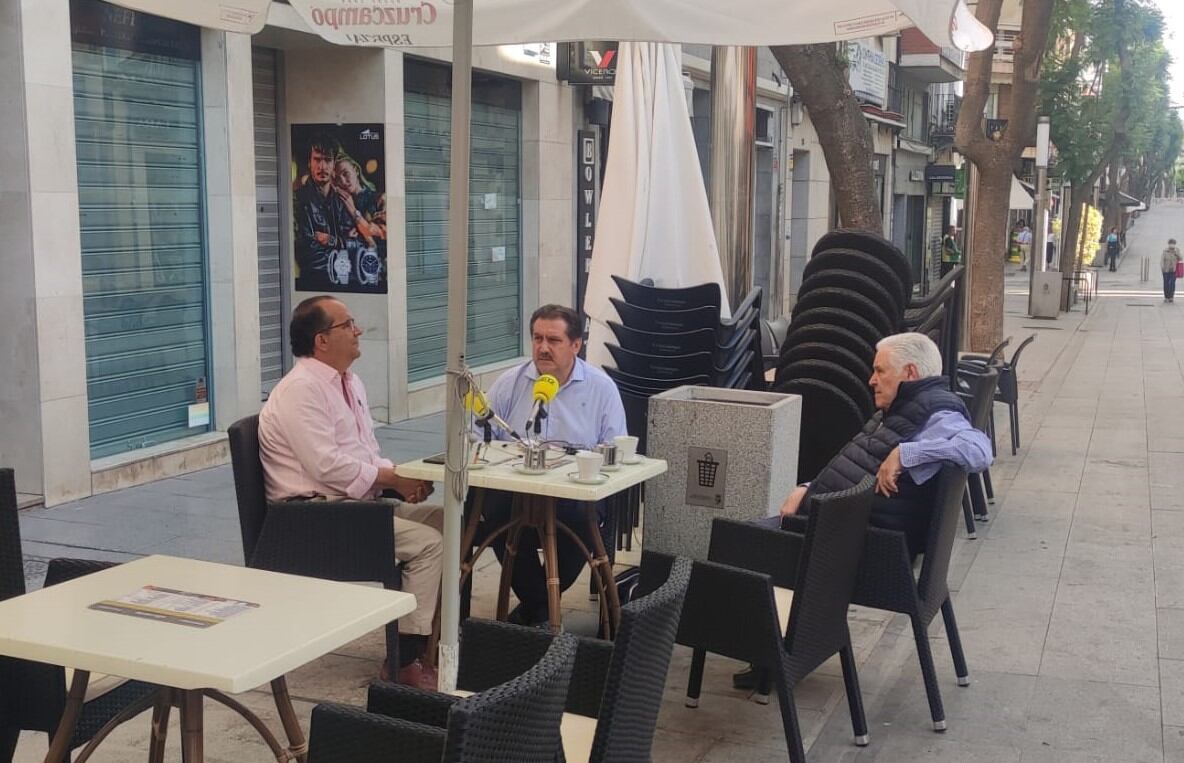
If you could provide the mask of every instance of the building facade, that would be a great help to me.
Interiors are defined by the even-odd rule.
[[[367,385],[375,419],[387,422],[443,408],[449,98],[448,51],[403,52],[339,47],[319,40],[289,6],[273,4],[266,29],[252,37],[193,27],[93,0],[1,0],[0,5],[0,87],[7,168],[0,186],[0,226],[6,238],[3,319],[13,329],[0,340],[0,415],[6,423],[0,462],[15,467],[20,490],[56,503],[225,461],[225,427],[257,411],[265,394],[291,363],[284,332],[291,307],[308,295],[331,290],[346,303],[365,331],[357,370]],[[468,353],[479,373],[492,375],[516,362],[527,348],[525,318],[542,302],[574,302],[575,107],[571,88],[556,81],[552,45],[475,49]],[[370,225],[345,234],[340,215],[346,195]],[[333,162],[317,168],[310,145],[332,142]]]

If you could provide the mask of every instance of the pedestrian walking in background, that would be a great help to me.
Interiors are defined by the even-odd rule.
[[[1030,259],[1032,243],[1033,239],[1031,230],[1025,221],[1022,228],[1017,237],[1017,241],[1020,247],[1021,257],[1021,264],[1020,271],[1027,271]]]
[[[962,263],[962,254],[958,245],[955,226],[949,226],[945,235],[942,240],[941,253],[940,274],[942,278],[951,270]]]
[[[1106,252],[1105,259],[1111,272],[1116,272],[1117,268],[1117,261],[1120,247],[1117,227],[1112,227],[1106,238]]]
[[[1168,239],[1168,245],[1163,251],[1161,258],[1161,268],[1163,279],[1164,300],[1169,303],[1174,302],[1174,295],[1177,279],[1181,274],[1180,270],[1184,270],[1184,258],[1176,245],[1176,239]]]

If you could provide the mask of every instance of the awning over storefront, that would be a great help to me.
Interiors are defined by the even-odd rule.
[[[106,0],[112,4],[201,27],[230,32],[256,34],[263,29],[267,21],[267,12],[273,0]]]
[[[1119,193],[1120,200],[1119,201],[1120,206],[1126,207],[1128,211],[1145,211],[1149,208],[1142,201],[1121,191]]]
[[[934,42],[969,50],[986,48],[992,34],[980,24],[962,0],[832,0],[826,3],[785,0],[480,0],[473,3],[473,44],[478,46],[546,41],[607,40],[736,45],[775,45],[864,38],[887,34],[915,25]],[[449,46],[452,41],[453,2],[428,0],[392,7],[387,3],[352,0],[289,0],[291,4],[320,36],[340,44],[388,46]]]
[[[1010,197],[1010,209],[1015,210],[1032,210],[1035,200],[1035,187],[1031,184],[1020,180],[1013,175]],[[1050,198],[1055,201],[1060,199],[1059,194],[1050,191]]]

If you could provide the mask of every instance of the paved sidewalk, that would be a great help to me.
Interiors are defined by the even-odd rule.
[[[852,620],[872,745],[854,748],[837,664],[829,663],[799,687],[797,702],[812,761],[1172,761],[1184,759],[1184,371],[1184,305],[1163,305],[1155,272],[1162,243],[1171,235],[1184,239],[1184,211],[1153,211],[1138,220],[1118,274],[1101,272],[1101,294],[1087,318],[1081,308],[1052,322],[1026,319],[1027,274],[1008,272],[1005,328],[1016,346],[1028,334],[1038,334],[1020,363],[1022,449],[1010,455],[1005,409],[998,406],[1000,455],[992,471],[997,497],[990,522],[979,526],[978,540],[957,539],[950,581],[973,683],[957,688],[940,618],[934,623],[934,652],[950,729],[942,735],[932,731],[908,619],[856,608]],[[241,564],[240,539],[228,466],[61,506],[21,512],[30,577],[38,581],[46,558],[65,555],[124,560],[155,551]],[[732,661],[709,657],[701,707],[682,707],[690,653],[679,647],[669,679],[653,758],[674,763],[787,760],[776,702],[762,708],[729,687]],[[290,681],[302,720],[324,698],[361,704],[382,652],[380,632],[298,671]],[[266,761],[270,756],[248,727],[214,707],[207,710],[209,761]],[[442,418],[438,415],[379,430],[385,453],[398,461],[440,450]],[[147,717],[122,727],[96,754],[95,761],[137,760],[146,752]],[[476,615],[489,610],[497,563],[488,555],[478,579]],[[577,585],[563,599],[573,621],[587,615],[586,586]],[[24,737],[16,760],[35,761],[44,753],[44,735]],[[245,694],[244,701],[275,725],[266,690]],[[1139,283],[1139,260],[1151,256],[1153,282]],[[180,758],[172,743],[168,760]]]

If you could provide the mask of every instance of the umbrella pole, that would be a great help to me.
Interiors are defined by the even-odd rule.
[[[461,531],[466,485],[467,418],[461,401],[467,386],[465,361],[469,215],[469,179],[472,49],[472,0],[454,0],[451,124],[447,348],[446,441],[443,552],[443,572],[441,592],[441,629],[439,649],[439,687],[442,692],[455,689],[458,663]]]

